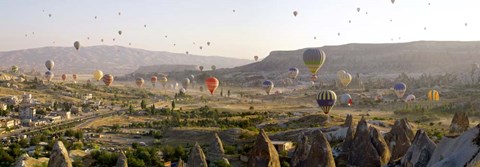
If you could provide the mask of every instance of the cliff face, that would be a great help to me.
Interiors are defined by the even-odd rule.
[[[247,163],[249,167],[280,167],[280,162],[278,153],[268,136],[263,129],[262,129],[259,134],[252,149],[249,153],[248,158],[248,163]]]
[[[52,150],[51,153],[50,158],[48,163],[48,167],[72,167],[72,163],[67,150],[64,145],[63,142],[59,141],[57,141],[54,145]]]

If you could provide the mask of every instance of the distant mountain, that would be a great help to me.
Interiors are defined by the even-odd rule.
[[[43,72],[47,70],[44,65],[46,60],[52,60],[55,62],[54,73],[90,73],[95,69],[101,69],[105,73],[109,73],[117,75],[130,73],[142,66],[147,66],[163,64],[192,65],[202,65],[208,68],[212,65],[216,65],[219,68],[230,68],[247,64],[253,62],[252,60],[239,59],[215,56],[206,56],[190,55],[158,51],[151,51],[140,49],[130,48],[119,46],[107,46],[103,45],[99,46],[82,47],[78,52],[72,47],[47,47],[12,51],[0,52],[0,67],[4,69],[8,68],[15,64],[26,71],[30,71],[32,68],[38,71]]]
[[[334,74],[339,70],[345,70],[353,74],[357,73],[373,75],[380,74],[397,74],[402,72],[411,73],[430,73],[434,74],[450,72],[461,72],[470,71],[472,63],[480,62],[480,41],[473,42],[433,41],[418,41],[418,42],[384,44],[349,44],[337,46],[326,46],[319,48],[325,51],[327,56],[325,63],[319,72],[320,75],[327,74]],[[265,58],[261,61],[230,69],[226,69],[223,71],[234,72],[254,72],[258,71],[267,72],[286,72],[290,66],[300,68],[300,72],[304,74],[309,73],[303,63],[303,53],[305,49],[291,51],[273,51]]]

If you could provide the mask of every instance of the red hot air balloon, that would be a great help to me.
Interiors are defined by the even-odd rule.
[[[207,86],[208,89],[213,96],[214,91],[218,88],[219,84],[219,82],[217,78],[214,77],[210,77],[206,79],[205,82]]]
[[[62,78],[63,81],[65,81],[67,77],[67,75],[66,74],[62,74],[61,78]]]
[[[104,83],[107,87],[111,85],[113,83],[114,79],[113,75],[107,74],[105,75],[104,75],[102,79]]]
[[[159,79],[155,76],[152,76],[151,79],[152,86],[155,87],[155,85],[158,80]]]
[[[73,76],[72,74],[73,80],[77,80],[77,74],[73,74]]]

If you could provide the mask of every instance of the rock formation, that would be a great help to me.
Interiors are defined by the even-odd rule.
[[[212,142],[213,144],[210,148],[207,153],[209,162],[210,160],[210,166],[215,166],[215,163],[223,161],[224,163],[229,164],[230,164],[228,160],[228,159],[225,158],[223,144],[222,140],[220,138],[216,132],[214,135],[214,141]]]
[[[195,143],[194,147],[191,149],[188,160],[187,165],[190,167],[207,167],[208,165],[206,159],[206,157],[202,149],[198,143]]]
[[[15,167],[27,167],[27,165],[25,161],[26,160],[29,158],[28,154],[24,154],[19,157],[18,158],[15,163],[14,166]]]
[[[116,167],[128,167],[128,163],[127,158],[124,152],[122,151],[121,150],[117,160]]]
[[[401,161],[401,166],[404,167],[426,167],[433,153],[436,148],[436,144],[431,140],[423,130],[418,130],[412,143],[411,147],[410,147]]]
[[[388,147],[384,141],[383,137],[377,131],[373,129],[369,129],[367,123],[363,117],[362,117],[357,126],[356,132],[349,152],[348,161],[349,166],[367,167],[376,166],[383,166],[388,163],[391,155],[388,149]]]
[[[329,143],[326,138],[324,134],[319,130],[317,130],[314,139],[314,141],[311,148],[307,158],[305,161],[305,167],[335,167],[335,162],[332,154],[332,150]]]
[[[263,129],[262,129],[259,134],[253,147],[249,153],[247,166],[252,167],[280,167],[280,163],[279,156],[277,151],[271,142],[269,138]]]
[[[348,127],[347,132],[344,141],[341,143],[340,148],[340,152],[338,157],[337,157],[339,164],[337,165],[343,165],[344,163],[344,162],[348,161],[348,157],[350,153],[355,134],[355,128],[354,128],[352,116],[349,114],[346,119],[344,126]]]
[[[310,152],[310,147],[308,143],[308,137],[304,134],[302,133],[298,140],[294,153],[294,154],[291,159],[290,165],[292,166],[290,167],[303,167],[304,165],[304,163],[308,156],[309,150]]]
[[[180,158],[177,164],[177,167],[186,167],[186,166],[183,160]]]
[[[392,155],[391,160],[392,161],[396,161],[402,158],[410,147],[411,146],[411,142],[414,138],[414,134],[411,126],[406,118],[402,118],[404,119],[396,120],[390,132],[385,135],[385,139],[387,142],[390,149]]]
[[[451,122],[450,129],[449,133],[459,134],[457,133],[462,133],[468,129],[469,127],[469,119],[466,113],[467,112],[455,112],[455,113]]]
[[[64,145],[63,142],[59,141],[57,141],[54,145],[52,150],[51,153],[50,158],[48,163],[48,167],[72,167],[72,163],[67,150]]]
[[[351,114],[347,114],[345,121],[343,125],[345,127],[353,127],[353,116]]]
[[[459,136],[455,138],[443,137],[437,146],[433,153],[427,166],[431,167],[458,166],[476,167],[476,163],[480,160],[480,124],[475,127],[468,130]]]

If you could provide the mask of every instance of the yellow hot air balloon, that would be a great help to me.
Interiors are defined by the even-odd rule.
[[[144,83],[144,79],[142,78],[137,78],[135,82],[138,87],[141,88],[142,87]]]
[[[322,66],[324,64],[326,56],[324,52],[322,50],[316,49],[307,49],[303,54],[303,58],[305,66],[306,66],[313,76],[314,75],[315,75]]]
[[[347,87],[352,80],[352,78],[351,74],[348,73],[342,70],[338,72],[337,71],[337,76],[341,84],[345,87]]]
[[[431,101],[438,101],[440,100],[440,96],[438,91],[436,90],[430,90],[427,95],[428,100]]]
[[[166,83],[167,85],[168,80],[166,76],[162,76],[159,81],[162,85],[165,89],[165,87]]]
[[[97,81],[101,80],[103,76],[103,72],[101,70],[98,70],[94,71],[93,75],[94,79],[98,80]]]

